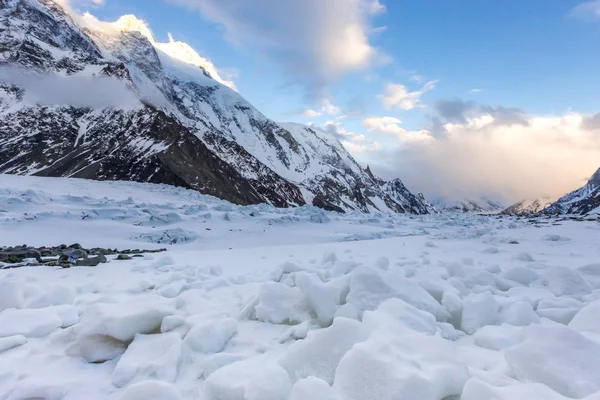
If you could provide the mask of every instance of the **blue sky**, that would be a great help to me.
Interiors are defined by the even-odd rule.
[[[571,153],[578,162],[574,172],[566,175],[556,191],[579,185],[599,158],[594,148],[598,135],[581,129],[582,121],[600,111],[600,58],[597,53],[600,42],[600,1],[555,0],[258,0],[243,2],[236,0],[96,0],[92,3],[74,4],[81,9],[87,9],[101,20],[115,20],[123,14],[134,14],[147,22],[158,40],[166,41],[168,32],[177,40],[185,41],[216,65],[222,76],[233,79],[240,93],[273,120],[305,122],[324,127],[340,137],[349,150],[362,162],[375,164],[384,177],[401,176],[427,193],[428,188],[420,184],[419,171],[440,175],[444,165],[431,167],[431,157],[473,157],[463,148],[475,145],[446,139],[469,134],[528,137],[521,146],[537,147],[540,142],[547,146],[576,141]],[[523,154],[515,171],[527,167],[527,161],[545,160],[538,174],[560,166],[548,150],[539,154]],[[450,180],[455,188],[458,179],[471,194],[477,185],[460,176],[465,167],[449,175],[445,172],[439,181]],[[476,150],[496,152],[504,144],[491,141]],[[540,139],[541,129],[560,132],[565,137]],[[536,195],[519,188],[513,187],[495,190],[515,192],[514,196]],[[552,182],[534,189],[539,195],[552,190]],[[497,154],[497,160],[513,158],[514,154]],[[435,146],[452,148],[440,149],[421,160]],[[503,123],[514,116],[519,115],[519,123]],[[480,123],[488,115],[497,123]],[[580,153],[592,144],[592,153]],[[573,130],[583,132],[573,140]],[[491,188],[480,188],[482,193],[489,193]],[[573,113],[580,119],[567,119]],[[448,105],[443,113],[441,103]]]

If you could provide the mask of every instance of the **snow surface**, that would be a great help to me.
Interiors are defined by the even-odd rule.
[[[569,221],[456,214],[418,216],[390,214],[330,213],[311,207],[277,209],[267,205],[241,207],[195,192],[162,185],[0,175],[0,245],[49,245],[80,243],[85,247],[136,248],[168,248],[166,252],[120,261],[113,259],[97,267],[0,269],[0,399],[89,400],[224,400],[455,400],[539,400],[600,399],[600,335],[598,314],[600,309],[600,225],[593,221]]]

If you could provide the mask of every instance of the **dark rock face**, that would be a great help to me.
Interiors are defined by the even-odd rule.
[[[136,96],[137,104],[128,107],[106,106],[92,108],[88,106],[32,103],[23,84],[0,78],[0,173],[108,180],[124,180],[167,184],[189,188],[242,205],[268,203],[278,207],[300,206],[309,203],[322,208],[341,212],[356,210],[367,212],[380,210],[423,214],[436,211],[423,198],[412,194],[399,180],[385,182],[375,177],[371,171],[361,169],[338,141],[306,127],[293,132],[265,117],[236,93],[212,79],[209,73],[199,65],[187,65],[185,74],[178,72],[176,64],[143,31],[112,29],[98,32],[78,26],[53,0],[0,0],[0,22],[5,28],[0,31],[0,67],[23,74],[62,75],[95,79],[110,77]]]
[[[591,177],[586,185],[581,188],[570,193],[564,196],[541,212],[544,214],[574,214],[585,215],[596,210],[600,212],[600,168]]]

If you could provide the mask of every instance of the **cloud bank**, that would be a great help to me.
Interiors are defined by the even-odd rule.
[[[434,108],[437,112],[428,128],[416,131],[402,129],[400,120],[390,117],[371,117],[364,119],[363,126],[375,135],[392,135],[396,144],[395,148],[372,151],[365,149],[356,156],[366,161],[374,162],[373,169],[386,178],[401,177],[411,189],[424,192],[428,195],[441,195],[455,197],[487,195],[501,197],[506,201],[514,201],[541,196],[560,196],[584,184],[587,177],[600,167],[600,113],[589,116],[573,113],[557,116],[530,116],[517,109],[497,106],[493,107],[454,99],[436,103]]]
[[[135,93],[121,80],[111,77],[98,77],[71,75],[67,76],[51,75],[38,75],[26,74],[19,70],[5,67],[0,69],[0,82],[22,88],[25,92],[23,100],[25,105],[64,106],[70,106],[92,108],[111,108],[134,109],[140,106],[141,104]]]
[[[282,66],[290,82],[303,84],[307,89],[308,94],[315,98],[321,98],[325,87],[345,74],[349,72],[363,69],[385,57],[371,44],[369,35],[377,31],[373,24],[374,17],[384,12],[386,8],[377,0],[260,0],[245,1],[235,0],[170,0],[170,2],[190,7],[199,11],[206,18],[222,25],[225,29],[226,38],[232,43],[261,52]]]

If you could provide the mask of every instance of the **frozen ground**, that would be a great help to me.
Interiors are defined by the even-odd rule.
[[[164,186],[0,175],[0,245],[54,245],[78,242],[87,247],[149,248],[167,247],[170,251],[129,261],[114,261],[92,268],[57,269],[37,267],[0,270],[0,400],[50,400],[111,399],[136,400],[451,400],[555,400],[577,399],[600,400],[600,223],[442,215],[426,217],[327,213],[311,208],[280,210],[265,206],[238,207],[192,192]]]

